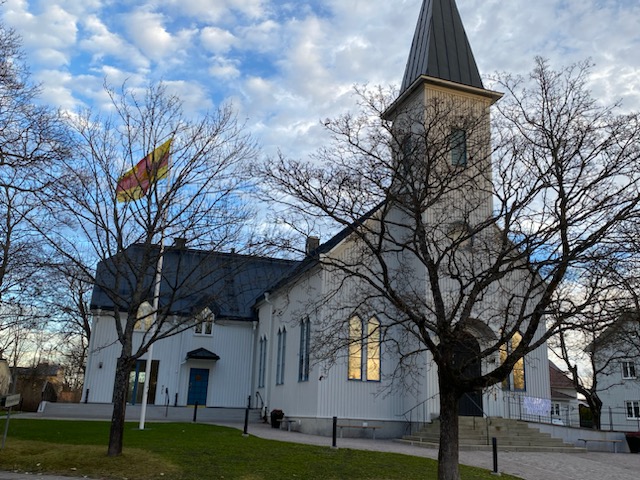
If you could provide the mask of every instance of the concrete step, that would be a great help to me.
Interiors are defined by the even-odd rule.
[[[461,417],[459,424],[459,444],[461,449],[472,450],[491,450],[491,438],[496,438],[500,449],[512,451],[525,451],[556,452],[575,451],[576,447],[564,443],[562,439],[553,438],[550,434],[541,432],[536,428],[525,422],[498,418],[477,418]],[[440,436],[440,424],[437,420],[411,435],[404,436],[402,440],[413,445],[419,445],[431,448],[437,448]],[[578,449],[579,452],[585,449]]]
[[[588,451],[584,448],[569,446],[565,445],[561,447],[555,446],[545,446],[531,445],[527,446],[509,445],[501,445],[499,442],[498,447],[498,451],[507,452],[521,452],[560,453],[583,453]],[[437,449],[439,448],[439,443],[433,442],[425,442],[413,441],[402,439],[396,439],[395,441],[397,442],[419,447]],[[459,451],[484,451],[488,452],[492,451],[492,445],[471,445],[459,444]]]
[[[544,439],[527,437],[515,437],[511,438],[507,437],[497,438],[497,440],[499,445],[519,446],[528,446],[562,447],[566,446],[563,440],[551,438]],[[439,444],[439,437],[432,435],[408,435],[403,437],[404,440],[419,442]],[[459,439],[460,445],[485,445],[491,442],[491,437],[488,443],[486,437],[481,437],[473,438],[463,437]]]

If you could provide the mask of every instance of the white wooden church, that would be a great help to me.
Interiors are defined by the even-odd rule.
[[[194,326],[177,335],[160,341],[154,346],[151,371],[149,404],[180,406],[195,405],[223,408],[245,408],[249,396],[253,408],[282,409],[293,427],[305,433],[330,434],[333,416],[354,425],[378,425],[377,437],[393,437],[402,434],[409,416],[422,416],[422,420],[437,417],[439,411],[437,370],[427,354],[423,355],[422,378],[412,389],[388,388],[396,360],[382,345],[376,345],[375,335],[367,338],[369,354],[347,352],[331,365],[317,364],[312,357],[314,342],[322,341],[314,332],[318,319],[330,315],[320,307],[301,315],[313,296],[320,296],[333,275],[318,259],[324,256],[340,256],[355,239],[343,232],[321,244],[309,239],[306,258],[296,261],[197,251],[178,245],[166,249],[165,265],[182,261],[207,263],[224,262],[227,271],[233,266],[233,276],[215,283],[215,299],[204,310],[196,311],[186,304],[174,312],[183,321],[193,319]],[[501,96],[484,88],[454,0],[424,0],[396,108],[401,109],[404,103],[419,103],[435,94],[476,106],[487,115],[487,142],[489,107]],[[92,295],[93,327],[83,397],[90,403],[112,403],[114,374],[120,350],[114,327],[113,304],[97,287]],[[543,400],[551,398],[547,349],[545,344],[525,357],[510,382],[487,389],[479,396],[480,415],[508,417],[513,394],[524,394],[527,398]],[[141,402],[146,360],[143,356],[130,376],[129,403],[134,404]],[[489,325],[468,332],[477,337],[491,333]],[[482,199],[490,213],[492,200],[490,194]],[[373,316],[364,323],[382,321]]]

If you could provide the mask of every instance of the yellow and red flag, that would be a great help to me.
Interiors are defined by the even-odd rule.
[[[168,173],[170,152],[171,144],[173,139],[169,139],[146,156],[133,168],[119,178],[116,189],[116,197],[118,202],[126,202],[139,199],[146,195],[151,185],[157,181],[166,177]]]

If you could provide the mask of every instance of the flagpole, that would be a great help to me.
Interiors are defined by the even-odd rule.
[[[151,339],[155,335],[157,328],[156,322],[159,305],[159,299],[163,265],[166,217],[167,209],[162,212],[162,225],[160,235],[160,245],[159,256],[157,261],[154,282],[154,289],[151,322]],[[147,359],[145,369],[145,378],[139,425],[139,430],[144,430],[145,426],[146,414],[151,379],[151,375],[153,355],[153,348],[155,341],[152,341],[147,351]],[[171,170],[169,167],[167,175],[168,178],[167,185],[170,185],[171,174]],[[170,165],[170,156],[168,162]]]
[[[161,231],[159,258],[157,262],[154,282],[153,311],[151,318],[151,337],[155,336],[156,328],[157,313],[159,305],[159,299],[164,250],[164,224]],[[152,341],[147,351],[147,359],[145,369],[145,378],[139,426],[139,430],[144,430],[145,426],[146,414],[148,400],[148,396],[151,380],[151,368],[153,356],[153,347],[155,342]]]

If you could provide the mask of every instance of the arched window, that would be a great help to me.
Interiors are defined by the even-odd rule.
[[[200,313],[196,315],[195,319],[195,323],[194,332],[200,335],[212,335],[213,329],[214,316],[209,308],[204,308]]]
[[[154,314],[153,308],[149,302],[145,301],[139,305],[136,316],[136,322],[133,330],[147,331],[150,329],[154,319]]]
[[[266,358],[267,350],[267,336],[260,337],[259,346],[260,347],[259,354],[258,382],[258,388],[263,388],[265,385]]]
[[[467,132],[463,129],[455,128],[457,129],[452,129],[450,136],[451,164],[452,166],[461,167],[465,167],[467,164]]]
[[[280,385],[284,383],[285,360],[286,348],[286,328],[283,327],[282,329],[278,331],[277,359],[276,370],[276,384]]]
[[[366,340],[367,362],[367,381],[380,381],[380,322],[374,317],[369,320],[368,325],[368,334]]]
[[[362,320],[356,316],[350,319],[349,324],[349,339],[348,370],[348,380],[362,380]]]
[[[380,364],[381,360],[380,349],[381,338],[380,331],[380,323],[378,319],[373,317],[365,323],[358,317],[354,315],[349,322],[348,369],[348,380],[375,381],[380,381],[381,376],[380,371]]]
[[[516,391],[525,391],[526,389],[525,362],[524,357],[518,360],[514,366],[512,371],[508,377],[503,382],[503,388],[507,390]],[[500,352],[501,360],[502,364],[506,360],[507,356],[517,348],[522,340],[522,335],[517,331],[511,338],[511,340],[501,347]]]
[[[310,364],[310,321],[308,318],[301,321],[300,330],[300,339],[299,362],[299,371],[298,380],[302,382],[309,380]]]

